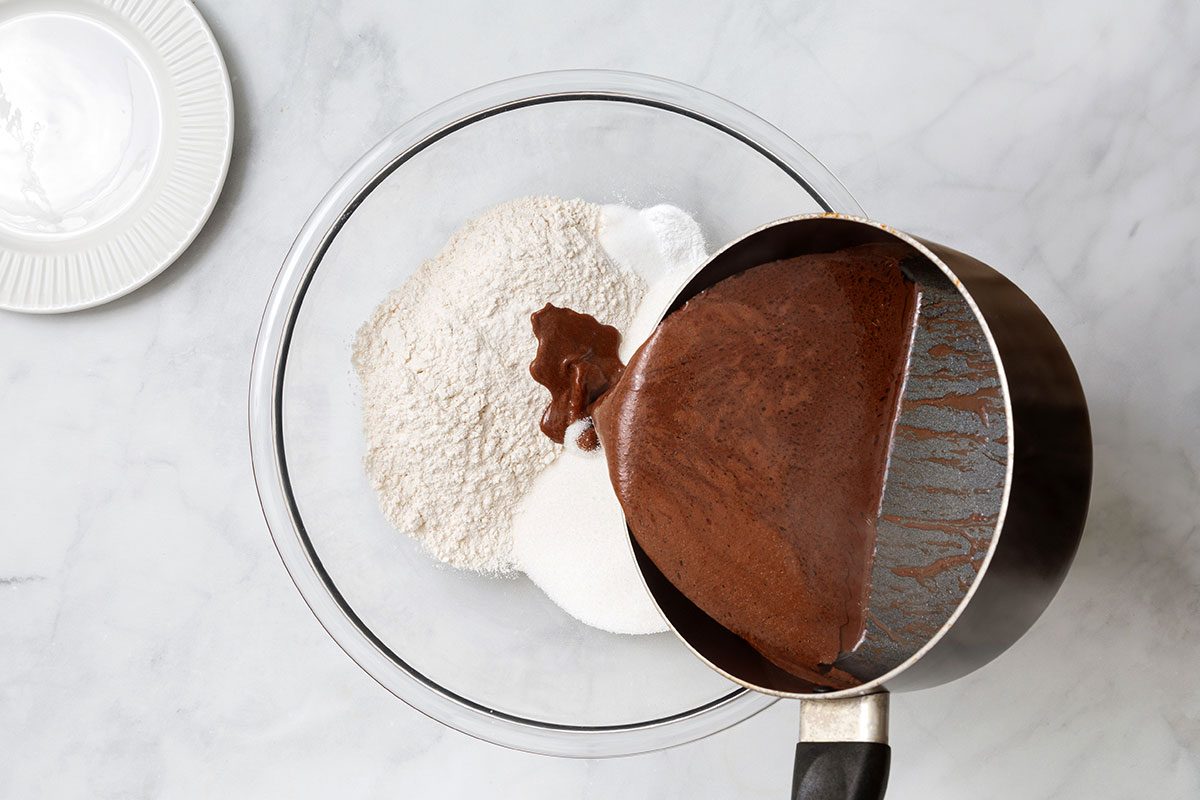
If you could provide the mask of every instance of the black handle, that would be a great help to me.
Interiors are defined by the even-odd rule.
[[[890,745],[874,742],[802,742],[797,745],[791,797],[795,800],[883,800],[890,766]]]

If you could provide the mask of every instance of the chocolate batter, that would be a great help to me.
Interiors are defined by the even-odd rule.
[[[712,286],[666,319],[634,356],[606,395],[594,394],[600,380],[569,393],[567,418],[589,404],[611,477],[634,537],[664,575],[691,601],[784,670],[834,689],[861,682],[835,665],[841,655],[852,652],[861,639],[887,460],[916,318],[917,288],[899,266],[910,251],[898,245],[868,245],[761,265]],[[539,358],[548,341],[540,334]]]
[[[566,429],[571,423],[589,416],[593,405],[620,376],[624,368],[618,354],[621,336],[615,327],[602,324],[589,315],[548,304],[531,316],[533,331],[538,340],[537,354],[529,369],[534,379],[551,391],[551,400],[540,421],[540,429],[555,442],[563,443]],[[589,429],[580,436],[577,444],[584,449],[593,449],[598,445],[595,429]]]

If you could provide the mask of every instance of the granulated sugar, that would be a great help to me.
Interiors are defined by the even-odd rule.
[[[588,625],[616,633],[642,634],[666,631],[667,627],[646,593],[629,545],[621,508],[609,481],[606,461],[599,452],[588,453],[569,446],[537,479],[514,513],[514,545],[517,561],[533,581],[560,607]],[[650,283],[633,321],[624,331],[620,354],[626,361],[650,333],[685,279],[706,259],[704,241],[698,224],[685,212],[667,205],[638,211],[620,206],[604,206],[599,237],[607,253],[621,265],[633,269]],[[568,429],[566,440],[572,442],[590,421],[580,420]]]
[[[514,551],[521,568],[558,606],[584,623],[613,633],[638,634],[661,632],[667,628],[644,589],[626,535],[623,513],[609,482],[606,460],[599,452],[589,453],[567,450],[539,475],[515,511],[513,519]]]

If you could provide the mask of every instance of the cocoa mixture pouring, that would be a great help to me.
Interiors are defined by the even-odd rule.
[[[543,433],[557,443],[563,443],[567,430],[572,423],[590,416],[593,407],[620,377],[624,369],[618,353],[622,334],[614,327],[599,323],[593,316],[548,304],[531,316],[532,327],[539,344],[530,372],[534,379],[550,390],[551,400],[539,423]],[[577,445],[584,450],[594,449],[598,443],[594,429],[588,429],[579,438]]]
[[[886,466],[916,318],[918,288],[901,267],[909,252],[900,245],[879,244],[765,264],[717,283],[667,318],[622,371],[616,359],[616,330],[574,312],[547,307],[533,317],[540,355],[530,371],[553,395],[542,424],[548,435],[559,434],[573,420],[591,413],[609,465],[610,476],[638,544],[681,593],[781,669],[834,689],[861,682],[834,664],[861,642]]]

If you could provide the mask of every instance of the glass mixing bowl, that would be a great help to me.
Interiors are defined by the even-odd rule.
[[[289,573],[322,625],[358,664],[397,697],[448,726],[498,744],[546,754],[597,757],[644,752],[700,738],[747,719],[774,699],[739,688],[705,667],[672,635],[620,636],[591,629],[567,616],[525,578],[490,579],[440,566],[384,519],[364,472],[359,393],[349,357],[355,332],[379,302],[469,218],[496,203],[524,195],[547,194],[642,207],[667,202],[696,216],[712,249],[753,227],[782,216],[824,210],[861,215],[859,206],[820,163],[780,131],[736,105],[679,83],[625,72],[573,71],[525,76],[476,89],[414,118],[365,155],[330,191],[303,227],[282,268],[266,308],[254,356],[249,412],[254,472],[267,524]]]

